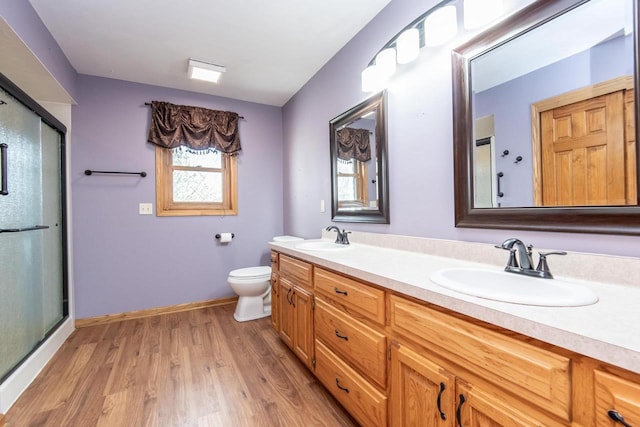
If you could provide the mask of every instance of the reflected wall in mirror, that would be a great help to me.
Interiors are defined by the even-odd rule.
[[[355,222],[389,223],[387,162],[386,153],[386,117],[385,112],[386,92],[382,91],[330,121],[331,172],[332,176],[332,221]]]
[[[636,137],[638,75],[637,70],[637,22],[633,19],[637,0],[546,0],[533,4],[453,51],[455,188],[456,192],[456,225],[464,227],[511,228],[626,234],[640,234]]]

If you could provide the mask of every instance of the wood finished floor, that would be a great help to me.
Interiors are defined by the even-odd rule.
[[[235,304],[227,305],[83,328],[76,330],[37,378],[6,414],[6,427],[39,426],[66,427],[179,426],[357,426],[355,422],[281,341],[271,327],[268,319],[239,323],[232,319]]]

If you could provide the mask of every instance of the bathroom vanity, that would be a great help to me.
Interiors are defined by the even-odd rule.
[[[505,256],[488,245],[354,233],[350,247],[337,250],[299,250],[294,243],[271,244],[273,325],[282,338],[356,420],[366,426],[565,426],[640,426],[640,341],[638,337],[640,288],[633,286],[582,282],[599,295],[599,303],[583,307],[538,307],[505,303],[468,296],[440,287],[428,279],[432,272],[444,268],[476,266],[496,269]],[[570,254],[552,265],[566,278],[572,262],[583,263],[585,254]],[[640,260],[609,258],[609,262],[633,263],[637,269]]]

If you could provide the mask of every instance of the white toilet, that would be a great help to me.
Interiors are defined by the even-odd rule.
[[[228,278],[228,282],[230,286],[239,297],[234,314],[234,320],[241,322],[248,321],[270,316],[271,312],[271,289],[270,285],[271,271],[271,267],[267,266],[260,266],[237,269],[230,272]],[[303,240],[303,239],[291,236],[278,236],[273,239],[275,241],[286,241]]]

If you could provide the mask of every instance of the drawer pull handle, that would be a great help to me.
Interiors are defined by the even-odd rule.
[[[446,420],[446,414],[442,411],[441,406],[441,399],[442,395],[446,388],[444,383],[442,381],[440,384],[440,389],[437,398],[437,408],[440,414],[440,416],[442,420]]]
[[[341,390],[347,393],[349,393],[349,389],[340,385],[339,380],[340,379],[336,378],[336,386]]]
[[[466,401],[466,399],[464,395],[460,393],[459,398],[459,404],[456,412],[456,416],[457,422],[459,427],[464,427],[462,426],[461,415],[462,406]]]
[[[334,287],[334,289],[335,293],[340,294],[347,296],[348,294],[348,292],[347,291],[343,291],[339,289],[336,287]]]
[[[346,341],[348,341],[348,336],[342,335],[340,334],[338,329],[335,329],[335,333],[336,337],[337,337]]]
[[[624,419],[624,418],[618,411],[614,410],[609,410],[608,412],[608,416],[613,420],[621,424],[625,427],[631,427],[631,425],[627,423]]]

